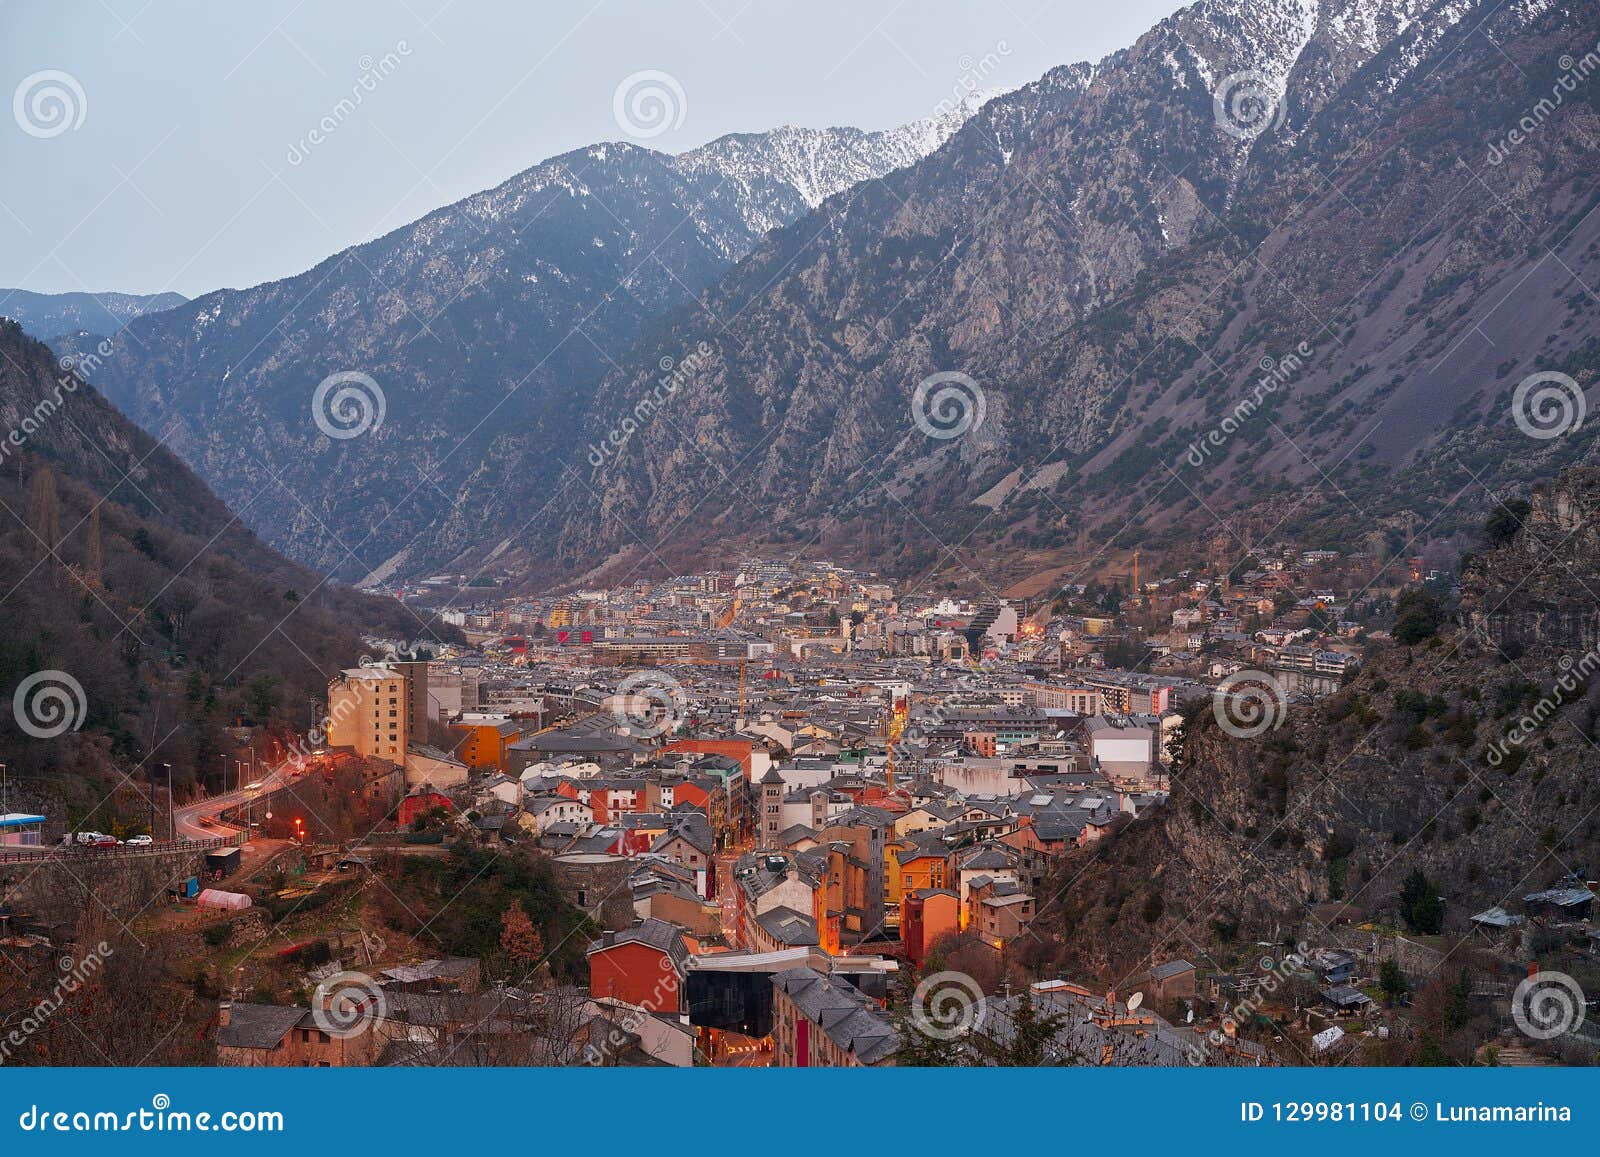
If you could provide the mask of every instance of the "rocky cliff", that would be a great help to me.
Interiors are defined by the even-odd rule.
[[[1339,900],[1381,926],[1417,933],[1401,891],[1407,878],[1419,870],[1443,899],[1443,931],[1466,934],[1469,916],[1497,905],[1520,913],[1522,896],[1600,863],[1600,786],[1593,777],[1600,725],[1600,659],[1588,647],[1600,576],[1600,471],[1571,470],[1540,495],[1514,538],[1480,552],[1468,567],[1459,617],[1415,645],[1377,644],[1354,682],[1317,706],[1299,704],[1269,716],[1280,724],[1251,739],[1232,736],[1207,700],[1189,711],[1171,801],[1098,847],[1073,855],[1051,881],[1041,923],[1043,955],[1116,981],[1168,956],[1223,957],[1240,946],[1325,929],[1323,904]]]

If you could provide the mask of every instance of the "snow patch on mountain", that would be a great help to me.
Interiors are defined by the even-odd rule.
[[[819,129],[784,126],[762,133],[730,134],[677,156],[670,164],[688,177],[713,179],[731,191],[737,211],[755,235],[762,235],[819,206],[824,200],[864,181],[878,178],[932,154],[998,92],[978,91],[926,118],[887,130],[869,131],[846,127]]]

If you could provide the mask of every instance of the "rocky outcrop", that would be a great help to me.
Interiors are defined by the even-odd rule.
[[[1578,655],[1600,651],[1600,565],[1600,466],[1564,470],[1554,485],[1533,490],[1521,532],[1505,546],[1473,557],[1463,569],[1461,614],[1465,623],[1496,649],[1520,651],[1528,646],[1541,646]]]
[[[1539,492],[1520,534],[1470,562],[1463,582],[1462,625],[1414,646],[1375,645],[1353,683],[1319,704],[1291,707],[1278,727],[1250,740],[1230,737],[1204,701],[1190,708],[1170,802],[1098,846],[1070,857],[1051,880],[1041,905],[1042,956],[1115,980],[1166,956],[1188,956],[1324,930],[1317,905],[1339,900],[1382,927],[1407,929],[1400,888],[1411,872],[1422,871],[1444,899],[1444,931],[1465,934],[1470,915],[1497,905],[1519,912],[1521,897],[1600,862],[1600,788],[1592,773],[1600,727],[1600,663],[1577,652],[1589,637],[1600,526],[1596,470],[1578,470]],[[1483,610],[1514,591],[1529,591],[1538,604],[1522,617]]]

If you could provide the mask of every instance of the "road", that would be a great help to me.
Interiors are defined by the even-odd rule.
[[[244,789],[209,797],[197,802],[176,807],[173,814],[175,832],[178,840],[204,840],[227,834],[234,829],[225,825],[209,826],[200,822],[202,818],[214,819],[226,810],[263,794],[287,780],[287,774],[281,764],[280,767],[264,773],[259,778],[260,788],[256,790]]]
[[[715,858],[716,885],[717,897],[721,912],[720,921],[725,942],[732,948],[742,947],[738,918],[737,898],[732,870],[740,852],[719,853]]]

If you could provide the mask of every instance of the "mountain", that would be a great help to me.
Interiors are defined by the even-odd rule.
[[[27,333],[47,342],[62,335],[84,333],[101,336],[115,334],[134,318],[183,305],[187,299],[180,294],[169,292],[150,295],[76,292],[53,294],[42,294],[19,289],[0,289],[0,315],[17,321]]]
[[[1400,0],[1205,0],[1162,22],[1130,48],[1069,72],[1078,88],[1054,105],[1034,89],[995,102],[1033,115],[1027,132],[1000,142],[980,115],[922,162],[826,202],[814,213],[771,235],[689,309],[650,329],[599,387],[579,431],[607,430],[657,387],[659,359],[708,346],[617,454],[568,460],[567,489],[536,504],[503,472],[477,495],[488,525],[521,529],[494,542],[495,564],[555,578],[673,566],[740,539],[821,552],[910,575],[950,566],[993,586],[1130,548],[1239,558],[1253,541],[1277,533],[1348,543],[1372,530],[1392,550],[1423,528],[1436,538],[1465,533],[1494,489],[1520,486],[1590,452],[1592,424],[1563,439],[1527,437],[1511,421],[1514,389],[1526,375],[1549,371],[1592,383],[1595,368],[1595,155],[1597,86],[1578,81],[1532,133],[1517,128],[1600,33],[1593,5]],[[964,374],[984,396],[984,420],[961,437],[929,437],[912,411],[917,383],[939,372]],[[503,456],[525,462],[526,449],[508,435]]]
[[[677,156],[672,164],[678,171],[730,185],[739,214],[752,235],[757,238],[814,210],[826,199],[859,184],[914,163],[935,150],[998,93],[977,91],[928,118],[888,130],[868,131],[848,127],[819,130],[787,125],[767,132],[730,134]]]
[[[41,784],[70,808],[98,804],[104,790],[163,761],[173,764],[177,786],[218,776],[233,745],[223,730],[243,716],[281,730],[304,730],[333,673],[360,656],[362,632],[409,639],[426,639],[433,629],[398,603],[341,588],[268,548],[178,459],[119,413],[11,321],[0,322],[0,529],[0,593],[7,628],[0,635],[0,685],[9,706],[24,683],[27,709],[0,711],[0,757],[17,787],[36,798]],[[50,714],[52,694],[79,727],[47,735],[26,725],[60,721]]]
[[[518,476],[525,496],[550,483],[543,460],[582,440],[579,422],[594,382],[625,354],[647,320],[693,302],[775,223],[790,220],[858,180],[878,176],[936,146],[972,111],[970,104],[888,132],[789,129],[729,137],[676,157],[625,143],[600,144],[550,159],[500,185],[328,259],[303,275],[245,290],[222,290],[131,325],[92,376],[109,397],[165,440],[230,500],[276,545],[313,566],[351,578],[397,567],[400,554],[422,534],[478,546],[487,537],[471,505],[475,482],[487,469],[506,467]],[[376,422],[366,437],[331,437],[311,410],[319,383],[335,373],[359,373]],[[500,437],[515,438],[520,461],[492,462]],[[428,542],[418,566],[461,550]]]
[[[1209,698],[1187,710],[1170,800],[1096,847],[1067,857],[1046,884],[1035,929],[1039,961],[1118,984],[1163,959],[1182,957],[1220,972],[1255,971],[1262,944],[1340,942],[1333,921],[1470,937],[1472,916],[1496,906],[1518,913],[1522,898],[1594,863],[1600,847],[1593,751],[1600,732],[1600,684],[1594,682],[1596,627],[1593,587],[1600,582],[1600,469],[1583,466],[1534,491],[1514,534],[1489,536],[1466,567],[1460,606],[1414,643],[1379,645],[1346,688],[1315,705],[1267,709],[1253,737],[1227,733]],[[1442,903],[1429,914],[1409,909],[1407,881],[1419,874]],[[1561,944],[1565,932],[1530,928],[1528,945]],[[1442,976],[1479,965],[1469,944]],[[1420,952],[1407,966],[1420,988],[1429,954]],[[1518,971],[1484,980],[1518,980]]]

